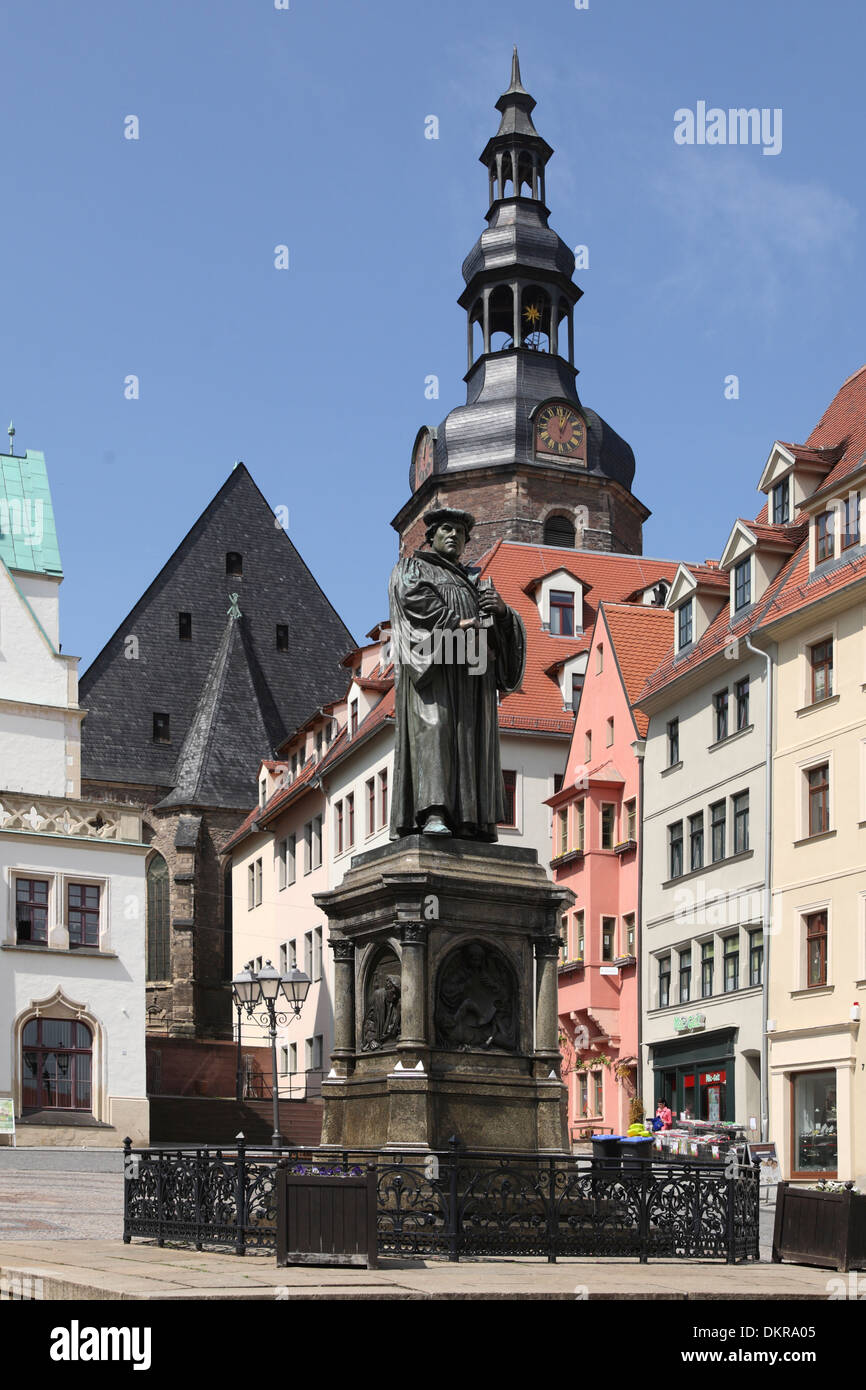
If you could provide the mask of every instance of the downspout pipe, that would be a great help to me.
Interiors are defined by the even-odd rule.
[[[649,1107],[644,1091],[643,1054],[643,967],[644,957],[643,934],[643,851],[644,829],[644,776],[646,739],[638,739],[631,745],[637,759],[639,776],[638,860],[637,866],[638,888],[636,910],[637,992],[637,1069],[638,1091],[644,1102],[644,1113],[653,1113],[655,1108],[654,1101],[650,1098]]]
[[[767,1142],[769,1135],[769,1037],[768,1032],[771,904],[772,826],[773,680],[773,660],[769,653],[754,647],[747,632],[743,640],[748,650],[765,661],[766,673],[766,716],[764,847],[764,874],[762,914],[763,923],[762,1003],[761,1090],[761,1142]]]

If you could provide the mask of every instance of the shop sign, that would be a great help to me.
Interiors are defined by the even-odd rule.
[[[673,1021],[674,1032],[681,1032],[700,1029],[705,1027],[706,1023],[706,1016],[702,1013],[694,1013],[686,1015],[675,1015]]]
[[[700,1085],[713,1085],[724,1084],[726,1081],[726,1071],[718,1071],[700,1074]]]

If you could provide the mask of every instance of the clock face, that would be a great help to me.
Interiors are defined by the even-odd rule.
[[[433,472],[434,450],[434,442],[432,434],[428,431],[421,437],[416,446],[413,458],[414,490],[418,489],[421,485]]]
[[[536,421],[536,450],[558,457],[584,459],[585,427],[583,419],[575,409],[562,403],[553,403],[544,406],[539,412]]]

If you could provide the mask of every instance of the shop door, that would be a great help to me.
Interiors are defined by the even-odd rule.
[[[715,1122],[725,1122],[727,1117],[726,1095],[727,1089],[727,1081],[726,1070],[715,1070],[715,1071],[700,1073],[700,1119]]]

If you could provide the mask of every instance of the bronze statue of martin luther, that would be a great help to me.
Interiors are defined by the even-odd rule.
[[[417,833],[494,841],[505,810],[499,743],[498,692],[509,693],[519,687],[525,664],[525,632],[519,615],[507,606],[493,587],[479,586],[478,575],[459,563],[475,521],[469,512],[441,507],[425,514],[427,546],[401,559],[392,572],[389,589],[392,650],[395,664],[396,745],[391,817],[391,838]]]

